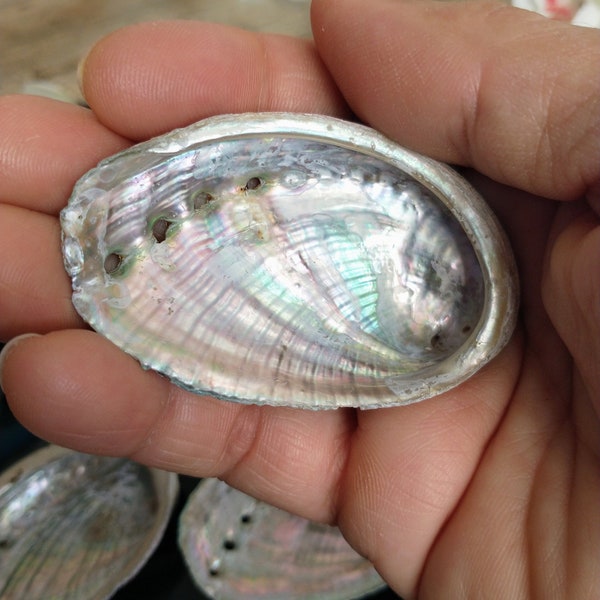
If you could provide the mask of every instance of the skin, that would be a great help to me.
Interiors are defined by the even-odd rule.
[[[405,598],[599,598],[600,588],[600,110],[600,32],[571,26],[500,5],[371,0],[367,12],[363,0],[318,0],[311,6],[315,43],[191,22],[141,24],[115,33],[95,45],[81,70],[83,92],[93,111],[34,97],[0,97],[0,340],[28,333],[42,334],[15,339],[2,353],[1,382],[14,414],[37,435],[56,443],[93,453],[128,456],[147,464],[200,476],[218,476],[250,494],[307,517],[338,524],[351,544],[372,561],[392,588]],[[245,406],[187,394],[138,364],[82,324],[70,305],[70,285],[62,267],[57,216],[75,180],[100,159],[132,143],[217,113],[259,110],[307,111],[361,119],[408,147],[461,166],[497,212],[514,246],[522,284],[521,318],[512,341],[494,361],[461,387],[420,404],[380,410],[311,412],[284,408]]]

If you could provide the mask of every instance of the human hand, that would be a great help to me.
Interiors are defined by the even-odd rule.
[[[372,560],[388,583],[405,598],[596,597],[600,594],[600,424],[600,34],[493,4],[369,2],[367,12],[361,0],[321,0],[313,2],[313,26],[316,44],[274,36],[263,36],[192,22],[142,25],[118,32],[96,46],[84,65],[82,86],[93,112],[43,99],[15,97],[0,98],[0,339],[6,340],[28,331],[45,335],[20,339],[4,351],[0,377],[14,414],[35,433],[56,443],[97,454],[126,455],[150,465],[201,476],[217,476],[253,495],[309,518],[337,523],[352,544]],[[70,304],[71,287],[61,263],[58,216],[76,179],[103,157],[131,143],[217,113],[259,110],[309,111],[349,117],[352,113],[402,144],[439,159],[473,168],[468,174],[497,212],[513,244],[522,280],[522,317],[511,343],[495,360],[462,386],[421,404],[373,411],[313,411],[240,405],[185,393],[85,328]]]

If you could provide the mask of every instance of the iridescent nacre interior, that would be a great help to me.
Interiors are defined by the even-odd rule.
[[[200,589],[211,598],[222,600],[343,600],[365,597],[384,588],[385,584],[369,561],[353,550],[337,528],[309,521],[254,499],[216,479],[204,479],[190,497],[180,517],[178,541],[188,567]]]
[[[52,598],[79,600],[99,600],[110,597],[116,589],[133,576],[145,562],[162,536],[175,500],[177,481],[176,475],[152,470],[128,460],[87,455],[49,446],[33,454],[0,475],[0,597],[9,600],[46,600]]]
[[[299,136],[252,134],[184,145],[164,142],[141,151],[134,149],[106,162],[83,179],[63,215],[65,263],[73,278],[75,307],[93,326],[147,366],[162,372],[187,389],[237,400],[316,407],[384,405],[390,396],[405,400],[428,386],[430,374],[449,371],[448,361],[476,334],[486,301],[485,276],[472,239],[452,212],[425,184],[380,156],[339,143]]]

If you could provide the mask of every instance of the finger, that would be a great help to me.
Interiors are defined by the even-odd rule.
[[[563,388],[570,385],[571,367],[569,358],[566,354],[563,342],[548,318],[540,293],[543,271],[544,260],[548,245],[548,238],[558,206],[565,206],[511,187],[501,185],[470,169],[466,174],[472,184],[477,188],[494,211],[502,223],[509,239],[519,270],[519,293],[520,316],[527,339],[528,346],[546,368],[546,381],[554,386],[555,391],[569,392]]]
[[[470,165],[496,180],[551,198],[575,198],[600,177],[600,32],[546,19],[535,14],[493,3],[390,2],[386,0],[373,0],[365,13],[363,0],[314,0],[312,7],[313,29],[317,48],[352,109],[360,118],[404,144],[444,161]]]
[[[589,395],[596,409],[596,415],[600,415],[600,218],[582,202],[577,206],[564,207],[557,220],[555,231],[555,241],[547,258],[543,288],[544,301],[554,325],[571,352],[581,373]]]
[[[444,524],[448,522],[471,481],[492,436],[505,412],[518,377],[522,353],[521,341],[517,335],[496,359],[473,377],[456,389],[421,403],[391,409],[361,412],[343,478],[340,484],[339,524],[350,543],[377,565],[378,571],[390,585],[404,597],[415,597],[424,564]]]
[[[71,286],[62,262],[59,222],[55,217],[8,205],[0,205],[0,309],[0,340],[5,341],[16,335],[28,332],[44,333],[56,329],[83,326],[82,322],[76,313],[71,302]]]
[[[103,127],[89,110],[76,106],[43,98],[28,96],[0,96],[0,203],[10,204],[54,215],[65,205],[76,180],[102,158],[126,147],[128,142]]]
[[[346,457],[349,436],[354,424],[344,411],[317,412],[243,405],[195,395],[182,391],[154,372],[144,371],[134,359],[125,355],[108,341],[93,332],[71,330],[18,340],[4,348],[0,375],[2,385],[15,416],[28,428],[41,437],[62,445],[97,454],[127,455],[148,464],[198,476],[220,476],[255,496],[314,519],[329,520],[333,518],[335,495],[333,490]]]
[[[273,35],[262,35],[213,24],[181,21],[141,24],[118,31],[98,43],[87,57],[81,71],[82,90],[87,101],[102,122],[115,131],[130,138],[141,139],[218,113],[277,110],[344,115],[348,112],[340,95],[316,53],[312,42]]]

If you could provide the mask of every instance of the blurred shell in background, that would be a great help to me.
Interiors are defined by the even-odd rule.
[[[256,500],[216,479],[207,479],[202,481],[190,497],[180,518],[179,529],[179,543],[189,568],[201,590],[216,600],[349,600],[386,588],[385,584],[368,561],[356,553],[347,543],[337,528],[311,522]]]
[[[12,466],[0,476],[0,597],[4,600],[46,600],[50,598],[80,600],[109,598],[114,591],[134,576],[146,561],[160,540],[172,510],[178,487],[176,475],[144,467],[129,460],[92,456],[54,447],[47,447],[30,455]]]

